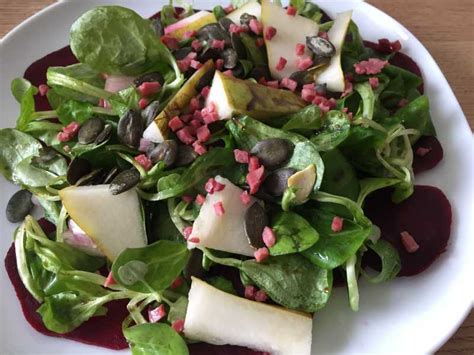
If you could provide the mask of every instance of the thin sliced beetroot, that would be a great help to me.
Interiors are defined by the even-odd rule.
[[[398,250],[401,260],[402,268],[398,276],[413,276],[427,269],[446,249],[450,235],[452,216],[450,204],[443,192],[437,188],[429,186],[415,186],[413,195],[402,203],[396,204],[391,201],[392,190],[388,188],[373,193],[367,198],[364,209],[367,216],[374,224],[380,227],[382,233],[381,237],[389,242]],[[411,254],[406,251],[400,239],[400,234],[403,230],[409,232],[420,246],[417,252]],[[368,257],[363,262],[375,270],[380,269],[379,261],[368,253]]]
[[[24,73],[24,78],[30,81],[33,85],[38,86],[42,84],[46,84],[46,75],[47,69],[51,66],[67,66],[78,62],[71,50],[69,46],[66,46],[45,56],[31,64]],[[35,96],[35,107],[37,111],[50,110],[51,108],[46,96],[38,95]]]
[[[423,79],[421,71],[417,63],[409,56],[401,52],[396,52],[393,56],[389,61],[391,64],[406,70],[422,78]],[[379,44],[369,41],[364,41],[365,46],[379,52]],[[424,92],[424,83],[422,82],[418,88],[418,89],[422,95]]]
[[[110,349],[117,350],[128,348],[128,345],[123,335],[121,327],[122,322],[128,314],[126,306],[128,301],[114,301],[107,304],[108,311],[106,316],[100,316],[92,318],[70,333],[62,334],[55,333],[47,329],[44,325],[40,316],[36,311],[40,305],[30,294],[24,286],[18,273],[17,268],[14,245],[12,244],[5,258],[5,266],[18,298],[24,315],[29,324],[36,330],[44,335],[69,339],[87,344],[99,346]]]
[[[415,174],[432,169],[443,159],[443,149],[439,141],[436,137],[432,136],[422,136],[413,146],[414,157],[413,162],[413,169]],[[430,149],[430,151],[423,156],[418,155],[417,152],[418,148]]]

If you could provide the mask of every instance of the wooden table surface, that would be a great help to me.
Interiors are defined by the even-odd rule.
[[[414,0],[368,0],[374,5],[389,14],[407,27],[428,49],[442,69],[457,97],[470,124],[471,129],[474,129],[474,27],[473,23],[474,13],[474,0]],[[22,21],[53,2],[53,0],[25,0],[13,2],[6,0],[0,0],[0,38]],[[474,354],[474,311],[469,316],[460,328],[440,350],[437,354]]]

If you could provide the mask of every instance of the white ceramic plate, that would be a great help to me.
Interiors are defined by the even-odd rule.
[[[389,16],[366,3],[354,0],[348,1],[320,0],[319,4],[331,15],[343,10],[354,9],[354,19],[365,39],[374,40],[384,37],[401,40],[404,52],[413,57],[421,67],[425,81],[425,93],[430,97],[432,117],[445,152],[444,160],[433,170],[419,176],[417,183],[433,185],[442,189],[451,202],[453,209],[453,229],[448,250],[427,271],[416,277],[398,279],[387,284],[374,285],[362,284],[360,288],[360,312],[354,313],[348,308],[345,289],[336,289],[327,307],[315,315],[313,346],[313,352],[322,354],[337,353],[351,354],[360,353],[394,353],[405,354],[434,352],[453,334],[471,308],[473,292],[472,255],[474,251],[473,196],[474,167],[473,160],[473,139],[464,115],[450,87],[438,66],[423,45],[404,27]],[[133,8],[145,17],[159,10],[165,1],[94,1],[66,1],[54,4],[23,23],[2,40],[0,56],[0,128],[13,126],[19,109],[9,90],[11,79],[22,75],[27,66],[40,57],[67,44],[70,24],[89,8],[102,4],[119,4]],[[0,354],[113,354],[117,352],[41,335],[31,328],[24,319],[4,268],[0,266]],[[15,226],[6,222],[3,211],[9,197],[16,188],[0,177],[0,254],[3,258],[10,244]],[[196,0],[193,4],[198,8],[212,8],[214,1]]]

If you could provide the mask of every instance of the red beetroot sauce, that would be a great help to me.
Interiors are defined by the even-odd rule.
[[[7,254],[5,260],[6,269],[21,305],[24,316],[33,328],[45,335],[69,339],[88,344],[119,350],[129,347],[122,334],[121,325],[122,321],[128,314],[126,307],[127,301],[114,301],[107,305],[109,311],[106,316],[94,317],[72,332],[65,334],[59,334],[52,332],[45,328],[39,315],[36,310],[40,305],[29,293],[24,286],[18,274],[13,244]],[[23,76],[36,86],[46,83],[46,72],[49,66],[67,66],[78,62],[68,45],[49,54],[30,65]],[[442,159],[443,153],[440,143],[435,137],[422,137],[416,146],[432,148],[431,152],[424,157],[414,157],[414,169],[416,173],[433,168]],[[246,348],[234,346],[218,346],[202,343],[189,345],[190,353],[198,355],[240,355],[263,354]],[[408,56],[402,53],[397,53],[390,62],[394,65],[404,68],[421,77],[421,72],[417,64]],[[35,105],[38,111],[51,109],[46,96],[35,95]],[[223,275],[230,277],[239,294],[243,293],[243,288],[236,275],[224,275],[233,272],[230,270],[222,270]],[[365,41],[365,45],[374,49],[377,44]],[[450,212],[449,203],[446,199],[444,206]],[[337,272],[336,279],[341,279],[345,277]],[[419,88],[423,94],[423,83]],[[158,18],[158,13],[150,18]],[[324,13],[326,20],[331,19]],[[182,9],[177,9],[178,14]],[[449,231],[446,237],[449,238]],[[378,266],[374,263],[374,267]]]

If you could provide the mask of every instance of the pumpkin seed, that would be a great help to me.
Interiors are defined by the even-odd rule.
[[[207,47],[197,56],[199,62],[204,63],[211,59],[214,60],[216,60],[220,58],[220,51],[216,49],[209,47]]]
[[[251,154],[257,156],[262,164],[267,168],[274,168],[286,162],[291,156],[293,152],[294,146],[291,142],[285,139],[279,138],[271,138],[264,140],[260,141],[251,149]]]
[[[147,128],[154,120],[158,115],[160,112],[160,102],[156,100],[155,100],[146,107],[141,113],[143,120],[146,124]]]
[[[292,175],[296,173],[296,169],[290,168],[283,168],[275,171],[266,177],[263,183],[263,187],[266,192],[273,196],[277,197],[282,196],[284,192],[288,186],[288,178],[292,176]]]
[[[329,58],[333,57],[336,52],[334,45],[329,41],[321,37],[315,36],[306,37],[306,46],[315,54],[316,58]]]
[[[164,79],[161,73],[157,72],[151,72],[153,73],[148,73],[141,76],[135,79],[134,82],[135,86],[137,87],[144,83],[145,82],[159,82],[162,86],[164,82]]]
[[[232,48],[226,48],[222,54],[222,57],[224,61],[224,68],[228,69],[232,69],[235,68],[238,62],[238,56],[236,51]]]
[[[175,162],[175,166],[179,167],[184,166],[186,166],[192,163],[198,156],[198,155],[191,146],[185,145],[180,145],[178,148],[177,156]]]
[[[110,138],[112,130],[112,126],[111,124],[107,124],[104,128],[99,134],[95,140],[95,142],[96,144],[100,144]]]
[[[152,27],[157,35],[158,36],[160,37],[164,35],[164,26],[160,19],[158,18],[156,18],[152,20]]]
[[[202,265],[203,254],[201,250],[195,248],[190,251],[190,256],[187,264],[184,270],[183,269],[183,274],[186,280],[190,281],[192,276],[196,277],[201,278],[204,276],[205,271]]]
[[[240,35],[236,33],[232,33],[231,36],[231,43],[233,48],[237,53],[238,57],[241,59],[246,59],[247,57],[247,52],[246,48],[241,39]]]
[[[227,45],[230,45],[230,37],[228,33],[217,23],[212,23],[202,27],[202,28],[198,30],[196,34],[196,38],[201,41],[220,40],[225,40]]]
[[[191,47],[184,47],[173,51],[173,54],[176,60],[181,60],[187,57],[187,55],[193,51],[193,48]]]
[[[94,142],[99,135],[104,129],[105,124],[103,120],[97,117],[93,117],[86,121],[80,128],[78,134],[78,142],[81,144],[89,144]]]
[[[131,168],[120,173],[114,178],[110,184],[109,188],[112,194],[115,195],[122,193],[129,190],[134,187],[139,183],[140,179],[140,174],[138,170],[134,168]]]
[[[124,144],[132,148],[138,148],[144,129],[144,122],[141,115],[139,111],[131,109],[125,115],[120,118],[118,125],[117,132],[119,140]]]
[[[251,20],[253,19],[257,20],[257,17],[248,13],[245,13],[240,16],[240,21],[241,25],[249,26]]]
[[[105,171],[105,169],[97,169],[95,170],[94,170],[88,174],[82,177],[77,181],[75,185],[78,186],[92,185],[99,184],[103,178],[103,175]]]
[[[304,85],[309,84],[314,82],[313,76],[310,72],[306,71],[296,71],[291,74],[289,78],[292,80],[296,81],[298,85],[298,88],[300,88]]]
[[[67,181],[72,185],[76,184],[82,177],[88,174],[92,171],[91,165],[88,160],[82,158],[76,157],[71,162],[68,167],[67,174]]]
[[[13,223],[17,223],[23,221],[26,216],[30,213],[34,206],[32,200],[32,194],[27,190],[20,190],[13,194],[9,200],[6,207],[6,217],[9,222]]]
[[[228,18],[224,17],[219,20],[219,25],[227,32],[229,32],[230,26],[235,23],[234,22]]]
[[[111,169],[105,177],[102,183],[105,184],[110,184],[111,182],[119,172],[119,169],[116,167],[115,167]]]
[[[244,221],[244,227],[245,233],[249,243],[252,247],[257,249],[265,246],[262,238],[262,234],[264,229],[268,224],[268,218],[264,209],[259,202],[255,202],[248,208],[245,214]]]
[[[39,155],[32,158],[32,163],[35,164],[41,164],[46,163],[57,157],[58,154],[56,150],[50,147],[44,147],[40,149],[39,154]]]
[[[165,140],[163,143],[159,144],[149,153],[149,157],[153,164],[155,164],[160,161],[163,161],[167,167],[172,165],[175,161],[177,156],[178,150],[178,145],[176,141],[172,140]]]
[[[201,92],[202,89],[207,86],[210,86],[212,82],[215,73],[215,69],[213,68],[209,70],[201,77],[196,86],[196,91]]]

